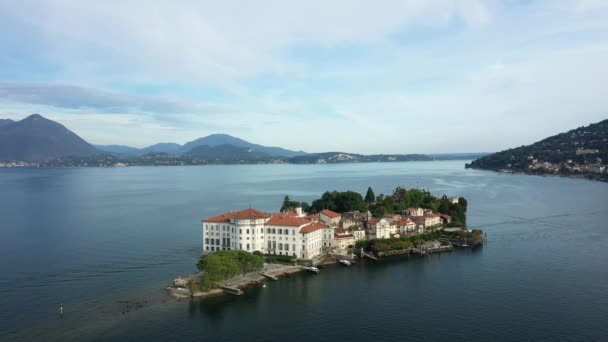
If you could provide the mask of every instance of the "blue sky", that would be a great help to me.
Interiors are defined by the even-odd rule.
[[[203,1],[117,1],[0,1],[0,118],[20,119],[35,112],[60,122],[94,144],[122,144],[141,147],[160,142],[183,143],[211,133],[228,133],[256,143],[314,152],[333,150],[366,153],[418,153],[494,151],[530,143],[566,130],[608,118],[608,98],[605,94],[608,72],[608,0],[543,1],[453,0],[437,1]]]

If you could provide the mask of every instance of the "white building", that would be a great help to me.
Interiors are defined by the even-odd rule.
[[[404,212],[405,215],[414,216],[424,216],[424,210],[421,208],[407,208]]]
[[[370,235],[373,235],[373,238],[379,239],[383,239],[390,238],[390,231],[391,227],[388,221],[383,218],[379,220],[374,218],[373,218],[368,221],[368,230],[370,231]]]
[[[203,248],[203,253],[209,253],[221,250],[242,250],[250,252],[259,251],[266,254],[291,255],[305,259],[310,259],[320,254],[323,240],[323,229],[326,225],[304,217],[301,211],[273,214],[262,212],[252,208],[239,211],[225,213],[202,220]]]

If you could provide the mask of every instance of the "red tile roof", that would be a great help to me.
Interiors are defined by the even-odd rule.
[[[329,210],[326,209],[326,210],[321,211],[321,213],[331,218],[336,218],[341,216],[342,215],[333,211]]]
[[[296,227],[304,225],[310,223],[311,221],[305,218],[300,218],[284,213],[279,214],[273,214],[270,218],[266,223],[266,225],[287,226],[292,226]]]
[[[313,221],[318,221],[319,219],[319,215],[317,214],[310,214],[305,217],[305,218]]]
[[[204,222],[215,222],[219,223],[224,222],[230,222],[230,219],[234,218],[235,219],[245,220],[246,219],[258,219],[267,218],[271,216],[271,214],[260,211],[252,208],[248,208],[243,210],[230,212],[225,213],[207,218],[202,220]]]
[[[326,225],[320,222],[314,222],[305,226],[300,229],[299,233],[305,234],[313,232],[320,229],[327,228],[328,228]]]

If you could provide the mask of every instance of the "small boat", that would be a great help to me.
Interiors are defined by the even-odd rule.
[[[351,262],[348,260],[343,259],[338,261],[340,262],[340,263],[346,266],[351,266]]]
[[[307,271],[312,272],[318,274],[319,274],[320,271],[319,270],[317,267],[305,267],[305,268]]]

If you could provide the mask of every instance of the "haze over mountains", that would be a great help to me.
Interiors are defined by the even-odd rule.
[[[0,120],[0,162],[17,162],[40,163],[47,166],[101,166],[124,165],[191,165],[235,163],[293,163],[300,164],[323,163],[376,162],[455,159],[472,159],[485,154],[481,153],[449,155],[401,154],[382,155],[365,155],[341,152],[308,153],[301,151],[294,151],[278,147],[272,147],[255,144],[227,134],[214,134],[194,140],[183,145],[175,143],[159,143],[141,149],[122,145],[92,145],[59,123],[47,119],[38,114],[33,114],[22,120],[16,121],[5,119]]]

